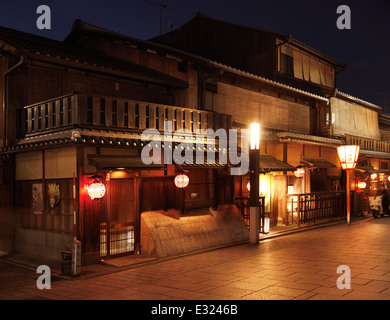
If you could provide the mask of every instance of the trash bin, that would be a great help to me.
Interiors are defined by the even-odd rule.
[[[70,275],[71,273],[72,256],[72,252],[66,251],[62,251],[61,254],[61,274],[66,275]]]

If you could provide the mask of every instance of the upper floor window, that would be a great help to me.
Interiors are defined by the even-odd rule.
[[[286,75],[290,76],[294,76],[293,59],[293,57],[289,55],[282,53],[280,55],[280,72]]]
[[[325,61],[299,49],[286,44],[281,44],[278,46],[277,57],[277,63],[278,61],[277,70],[282,74],[287,75],[301,80],[310,82],[329,87],[334,87],[334,67]]]

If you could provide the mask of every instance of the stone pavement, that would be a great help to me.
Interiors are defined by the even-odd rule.
[[[0,300],[29,300],[33,299],[78,300],[252,300],[390,300],[390,217],[353,221],[351,227],[343,223],[262,240],[259,245],[251,245],[247,243],[169,259],[153,261],[113,272],[99,273],[70,280],[53,279],[50,289],[39,290],[36,286],[36,280],[39,275],[32,271],[0,262]],[[351,289],[337,289],[337,279],[345,273],[337,273],[337,268],[342,265],[349,266],[351,273]]]

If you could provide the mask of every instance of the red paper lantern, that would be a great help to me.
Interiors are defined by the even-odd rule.
[[[297,178],[301,178],[303,177],[305,173],[305,169],[303,168],[299,168],[295,171],[294,172],[294,173]]]
[[[189,177],[187,175],[183,174],[179,174],[175,177],[174,182],[176,187],[180,188],[184,188],[188,186],[189,182]]]
[[[94,181],[93,183],[86,187],[88,191],[88,193],[92,200],[98,200],[104,196],[106,191],[104,184],[99,181]]]

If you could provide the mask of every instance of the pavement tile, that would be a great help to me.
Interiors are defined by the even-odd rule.
[[[307,293],[307,290],[306,290],[291,288],[280,286],[272,285],[274,286],[270,286],[261,290],[262,293],[268,293],[272,294],[288,296],[290,298],[294,298],[296,297],[304,294]]]
[[[224,286],[220,287],[214,288],[206,292],[208,294],[213,294],[225,296],[229,297],[232,299],[240,299],[245,296],[251,293],[253,293],[253,290],[242,289],[228,285]]]
[[[387,242],[390,219],[381,219],[377,221],[365,220],[353,223],[351,227],[344,225],[337,225],[265,240],[258,245],[243,244],[165,260],[160,260],[147,265],[125,270],[117,269],[100,275],[96,274],[91,278],[81,277],[77,279],[53,281],[51,290],[38,290],[36,286],[37,274],[33,271],[15,267],[0,263],[0,300],[18,300],[22,299],[41,300],[49,299],[58,300],[176,300],[233,300],[237,299],[250,300],[281,300],[285,299],[306,300],[390,300],[390,247]],[[341,265],[348,265],[351,269],[352,289],[339,290],[335,284],[339,276],[336,268]],[[369,239],[362,239],[361,234],[371,234]],[[384,245],[373,245],[380,243]]]
[[[266,292],[259,291],[247,295],[243,297],[242,296],[242,300],[291,300],[291,298],[285,295],[282,295],[274,294]]]

